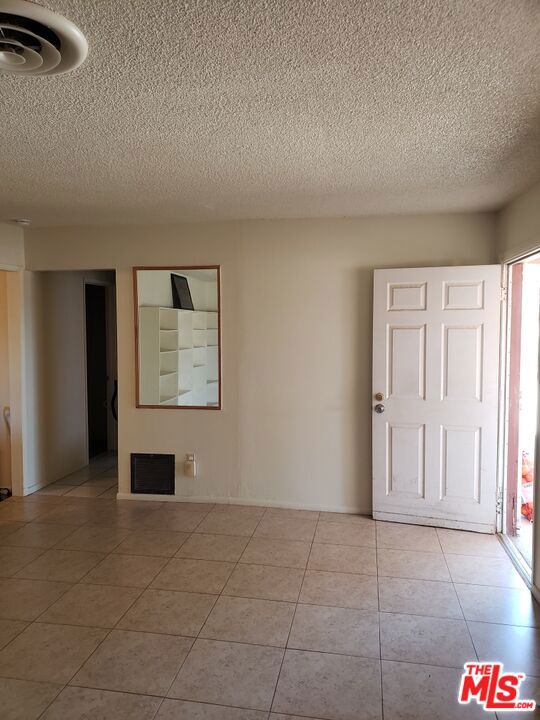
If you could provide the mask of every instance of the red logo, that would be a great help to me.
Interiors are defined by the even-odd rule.
[[[498,710],[531,711],[535,709],[536,701],[528,699],[519,699],[519,687],[526,677],[524,673],[503,673],[503,663],[497,662],[480,663],[470,662],[464,665],[464,672],[462,676],[458,700],[460,704],[468,704],[474,700],[487,711]]]

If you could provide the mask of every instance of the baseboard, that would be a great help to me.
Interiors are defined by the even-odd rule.
[[[127,500],[168,502],[199,503],[207,503],[226,504],[230,502],[228,498],[224,497],[198,496],[193,496],[187,497],[175,495],[148,494],[144,493],[130,493],[118,492],[115,499],[122,500]]]
[[[170,502],[211,503],[220,504],[245,505],[259,507],[269,507],[327,512],[345,513],[367,515],[371,515],[371,513],[358,507],[342,506],[327,506],[313,505],[302,503],[290,503],[278,501],[264,500],[258,500],[249,498],[235,497],[193,496],[188,497],[175,495],[136,494],[119,492],[116,497],[118,500],[136,500]]]
[[[231,497],[229,501],[232,504],[289,509],[305,510],[325,512],[331,512],[367,515],[371,516],[371,511],[367,511],[358,507],[348,506],[340,506],[314,505],[303,503],[286,502],[270,500],[261,500],[238,497]]]

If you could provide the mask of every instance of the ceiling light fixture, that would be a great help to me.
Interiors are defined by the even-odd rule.
[[[48,75],[64,73],[74,69],[83,63],[88,53],[88,44],[83,34],[72,22],[48,9],[27,0],[0,0],[0,72],[25,75]]]

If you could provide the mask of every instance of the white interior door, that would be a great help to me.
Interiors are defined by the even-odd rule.
[[[495,532],[496,521],[499,335],[500,323],[500,266],[466,266],[411,269],[376,270],[374,278],[373,358],[373,514],[376,519],[460,528],[484,532]]]

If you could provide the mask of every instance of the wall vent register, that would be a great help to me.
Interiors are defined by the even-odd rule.
[[[131,493],[143,494],[175,495],[175,454],[133,453],[131,456]]]

